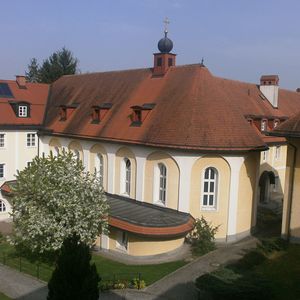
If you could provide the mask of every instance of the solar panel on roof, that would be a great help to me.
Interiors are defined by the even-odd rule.
[[[0,83],[0,97],[5,98],[13,98],[13,95],[7,83]]]

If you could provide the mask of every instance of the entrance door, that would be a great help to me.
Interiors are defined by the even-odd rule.
[[[128,237],[127,232],[123,231],[118,231],[117,234],[116,246],[119,250],[126,251],[127,253],[128,247]]]

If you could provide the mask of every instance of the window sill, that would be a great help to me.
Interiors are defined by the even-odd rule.
[[[167,207],[166,204],[160,201],[157,201],[153,202],[153,204],[159,206],[163,207]]]
[[[216,212],[217,210],[217,208],[215,207],[201,207],[201,211]]]

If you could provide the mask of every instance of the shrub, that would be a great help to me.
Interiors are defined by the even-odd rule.
[[[193,230],[187,237],[187,242],[189,242],[192,246],[192,250],[194,255],[202,255],[211,251],[215,249],[215,235],[218,230],[219,226],[215,226],[215,227],[210,223],[206,221],[203,215],[200,219],[196,219],[195,224],[195,226]]]
[[[254,250],[245,254],[243,258],[242,258],[237,262],[230,267],[230,268],[235,269],[245,270],[249,270],[255,266],[259,265],[260,264],[264,261],[266,260],[266,258],[264,254],[259,251],[255,250]]]
[[[260,245],[258,245],[258,249],[267,255],[270,254],[275,251],[279,251],[286,250],[288,245],[288,242],[280,238],[276,238],[278,239],[268,239],[262,240]]]
[[[131,287],[135,289],[142,289],[146,287],[145,281],[143,280],[141,280],[137,278],[133,278],[131,281]]]

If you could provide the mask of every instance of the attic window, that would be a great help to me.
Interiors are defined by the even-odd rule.
[[[145,103],[141,106],[137,105],[131,107],[133,111],[131,118],[132,121],[131,126],[141,126],[141,125],[144,121],[148,115],[151,110],[155,107],[155,103]]]
[[[18,117],[22,117],[24,118],[28,117],[28,106],[26,105],[19,105],[18,108]]]
[[[251,126],[253,123],[253,119],[249,118],[248,117],[247,121]]]
[[[114,104],[110,103],[103,103],[99,105],[92,106],[92,119],[91,123],[93,124],[97,124],[102,121],[105,116],[109,110],[112,106]]]
[[[276,119],[275,119],[273,124],[273,128],[275,128],[280,124],[280,120]]]
[[[267,119],[266,121],[265,119],[261,121],[261,131],[266,131],[267,129]]]
[[[133,122],[138,123],[142,123],[142,111],[137,109],[135,110],[134,111]]]
[[[61,106],[60,109],[59,113],[60,119],[60,121],[65,121],[67,118],[67,108],[65,106]]]

